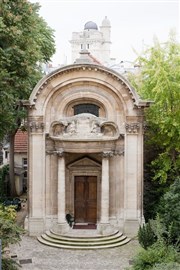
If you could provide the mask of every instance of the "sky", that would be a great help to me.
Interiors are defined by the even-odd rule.
[[[150,0],[108,0],[38,0],[31,0],[31,2],[37,2],[41,5],[40,14],[45,20],[51,28],[55,29],[56,52],[52,59],[54,65],[62,64],[66,62],[67,64],[71,63],[71,47],[69,41],[72,37],[72,32],[77,32],[82,31],[86,22],[91,21],[95,22],[99,28],[105,16],[107,16],[111,24],[111,39],[112,43],[111,50],[111,57],[116,58],[117,63],[121,61],[135,61],[137,54],[141,54],[142,50],[148,46],[152,46],[155,35],[160,42],[167,42],[170,30],[175,30],[177,33],[178,39],[180,34],[180,4],[178,0]]]

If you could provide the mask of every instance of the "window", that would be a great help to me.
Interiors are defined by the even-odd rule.
[[[27,190],[27,173],[28,163],[27,158],[23,158],[22,161],[22,165],[24,170],[23,181],[23,192],[25,192],[26,194]]]
[[[5,159],[8,159],[8,151],[5,151]]]
[[[27,166],[28,166],[27,162],[27,158],[23,158],[22,160],[23,166],[24,171],[25,170],[24,174],[24,178],[27,178]]]
[[[99,106],[98,106],[94,104],[90,104],[86,103],[88,104],[79,104],[74,106],[74,115],[75,115],[83,113],[89,113],[94,115],[98,117],[99,117]]]

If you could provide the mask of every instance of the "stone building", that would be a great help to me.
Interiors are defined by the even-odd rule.
[[[84,30],[79,32],[73,32],[72,34],[72,38],[70,42],[71,43],[72,59],[72,63],[76,62],[75,61],[79,56],[79,51],[83,49],[87,49],[96,59],[102,63],[102,64],[107,66],[110,62],[111,61],[110,57],[111,39],[111,27],[109,19],[105,17],[102,22],[102,25],[98,28],[97,24],[91,21],[87,22],[84,26]]]
[[[118,73],[106,67],[85,61],[84,54],[83,59],[75,64],[58,69],[47,75],[36,85],[30,97],[29,101],[25,102],[28,108],[29,140],[28,166],[29,170],[29,204],[28,227],[30,235],[38,235],[47,230],[52,229],[61,234],[67,232],[69,228],[65,217],[68,212],[74,216],[76,224],[96,224],[98,233],[104,234],[118,230],[122,231],[129,236],[135,235],[143,219],[143,206],[142,202],[143,196],[143,113],[144,107],[149,106],[149,102],[141,100],[127,80]]]

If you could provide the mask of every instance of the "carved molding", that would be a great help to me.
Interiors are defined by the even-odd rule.
[[[113,157],[114,154],[113,151],[105,151],[103,152],[102,153],[102,157],[105,158]]]
[[[132,134],[137,134],[139,131],[140,127],[140,123],[127,123],[125,124],[126,132]]]
[[[43,116],[29,116],[28,121],[28,125],[30,132],[42,133],[44,131],[45,125],[44,121],[43,120]]]
[[[56,151],[58,157],[64,157],[65,152],[63,150],[60,150]]]
[[[49,155],[57,155],[59,157],[63,157],[65,153],[63,149],[61,150],[46,150],[46,154]]]
[[[118,139],[119,135],[119,131],[117,126],[114,122],[108,121],[106,119],[94,116],[94,115],[86,113],[82,114],[79,114],[71,117],[67,117],[60,120],[61,121],[56,121],[51,124],[50,131],[49,133],[51,138],[57,140],[64,140],[62,139],[70,140],[75,139],[73,140],[89,139],[87,140],[99,139],[97,140],[109,139],[111,140]]]
[[[124,150],[123,149],[121,150],[115,150],[114,153],[115,156],[119,155],[120,156],[124,155]]]
[[[45,127],[45,124],[43,122],[39,122],[34,121],[30,122],[29,123],[29,128],[31,132],[38,132],[36,133],[40,132],[43,132]]]

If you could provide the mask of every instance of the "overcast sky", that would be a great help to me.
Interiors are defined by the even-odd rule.
[[[71,63],[71,49],[69,41],[72,36],[72,32],[78,32],[83,30],[84,24],[88,21],[93,21],[99,26],[106,15],[111,23],[111,39],[112,43],[111,52],[111,57],[115,57],[119,61],[135,61],[136,55],[133,50],[134,49],[140,53],[145,45],[153,45],[153,37],[156,35],[161,42],[167,41],[170,30],[175,29],[179,37],[180,11],[178,0],[172,0],[168,1],[164,0],[130,0],[132,1],[126,0],[108,0],[110,1],[102,0],[53,0],[31,0],[31,2],[39,2],[41,6],[40,15],[45,19],[49,26],[55,30],[56,52],[52,59],[54,65],[63,63],[65,58],[67,57],[67,63]]]

